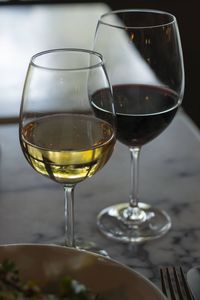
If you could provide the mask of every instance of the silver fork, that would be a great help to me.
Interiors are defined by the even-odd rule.
[[[188,285],[181,267],[162,267],[161,269],[160,267],[161,284],[163,293],[167,296],[168,299],[175,300],[193,300],[193,297],[191,293]]]

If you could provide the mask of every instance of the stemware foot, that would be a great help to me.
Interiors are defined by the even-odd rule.
[[[158,238],[162,236],[168,232],[171,227],[171,220],[168,214],[164,211],[151,206],[145,203],[139,202],[138,206],[145,215],[144,221],[136,222],[129,219],[128,220],[123,216],[125,216],[124,211],[129,207],[129,203],[123,203],[111,206],[104,209],[100,212],[97,218],[97,224],[101,232],[106,236],[111,239],[119,241],[128,243],[132,242],[139,243]]]
[[[87,241],[87,242],[81,238],[77,238],[75,241],[75,247],[73,248],[76,248],[80,250],[87,251],[100,255],[101,255],[105,257],[110,258],[110,257],[107,251],[102,248],[96,244],[97,243],[91,241]],[[58,238],[60,239],[47,240],[49,241],[46,243],[51,244],[58,245],[64,247],[70,247],[68,246],[67,246],[65,241],[62,237],[62,239]]]
[[[82,250],[88,251],[96,254],[101,255],[105,257],[110,258],[110,257],[106,250],[105,250],[101,248],[94,242],[86,242],[80,239],[76,240],[76,248]]]

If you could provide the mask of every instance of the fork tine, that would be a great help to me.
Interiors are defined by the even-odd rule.
[[[177,268],[173,267],[172,270],[173,270],[174,278],[178,294],[180,298],[180,299],[184,299],[185,295],[184,296],[184,291],[182,291],[182,285],[179,283],[183,281],[180,280],[183,280],[182,274],[180,273],[177,272],[179,272]],[[181,277],[179,277],[180,275],[181,274]],[[184,277],[184,274],[183,275]],[[185,286],[184,287],[185,289]]]
[[[186,280],[185,277],[184,273],[182,269],[182,267],[180,267],[180,272],[182,279],[183,284],[185,289],[186,294],[189,300],[193,300],[193,297],[190,290]]]
[[[174,300],[193,300],[191,293],[185,278],[184,273],[181,267],[178,268],[174,267],[164,267],[160,269],[161,281],[162,290],[163,292],[169,299]]]
[[[177,300],[172,283],[171,277],[169,271],[170,270],[166,267],[164,267],[160,269],[161,279],[162,290],[165,295],[172,300]]]
[[[169,268],[166,268],[166,274],[169,287],[169,289],[171,297],[172,300],[176,300],[177,299],[175,294],[175,290],[173,284],[173,279],[171,277]]]
[[[162,289],[163,293],[167,296],[167,292],[165,283],[164,274],[163,268],[160,269],[161,284]]]

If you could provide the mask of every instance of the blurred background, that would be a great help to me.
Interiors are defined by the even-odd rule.
[[[186,1],[176,0],[124,0],[120,1],[112,0],[108,0],[103,2],[109,6],[112,10],[126,8],[147,8],[164,10],[174,14],[177,18],[179,26],[183,49],[185,68],[186,81],[184,101],[183,102],[183,107],[187,113],[192,119],[196,125],[200,128],[200,119],[199,114],[200,114],[199,83],[199,77],[200,61],[199,57],[200,51],[200,38],[198,20],[199,14],[199,10],[197,7],[199,1],[193,0]],[[61,3],[85,3],[86,1],[82,0],[77,1],[57,0],[39,1],[0,0],[0,12],[3,7],[7,6],[20,5],[18,6],[30,5],[47,4],[49,3],[53,5]],[[95,2],[91,0],[87,0],[88,3],[94,4]],[[0,56],[1,54],[1,42],[0,44]],[[4,29],[0,28],[0,33]]]

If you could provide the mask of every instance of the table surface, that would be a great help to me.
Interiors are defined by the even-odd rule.
[[[86,240],[95,242],[109,253],[112,258],[131,267],[159,285],[159,265],[182,265],[185,271],[192,266],[200,263],[200,228],[199,224],[200,202],[200,135],[198,130],[184,112],[180,110],[172,123],[165,132],[142,148],[140,168],[140,196],[141,200],[165,210],[170,214],[172,221],[172,228],[164,237],[144,244],[124,244],[110,240],[101,235],[96,225],[96,218],[101,209],[112,204],[127,201],[129,192],[130,180],[130,158],[128,148],[117,142],[113,155],[105,167],[93,177],[79,184],[75,191],[75,233]],[[45,14],[50,14],[54,21],[58,20],[58,14],[62,14],[61,23],[55,26],[61,26],[66,14],[71,17],[68,21],[73,19],[75,15],[80,17],[80,20],[86,20],[86,16],[90,16],[93,23],[106,8],[103,4],[88,5],[71,5],[52,6],[25,7],[27,18],[38,17],[45,25],[36,23],[36,30],[41,37],[36,46],[28,44],[31,40],[30,31],[26,30],[27,40],[27,53],[22,46],[23,59],[19,79],[14,88],[14,79],[10,78],[12,82],[10,89],[3,93],[1,80],[0,90],[2,103],[8,103],[2,109],[2,118],[8,118],[8,122],[0,125],[0,243],[51,243],[62,238],[64,233],[64,195],[62,187],[36,173],[27,163],[21,151],[18,138],[18,124],[9,124],[9,116],[16,118],[19,105],[20,86],[22,82],[22,76],[25,71],[25,64],[32,51],[43,49],[47,34],[52,35],[51,29],[46,25]],[[11,31],[14,39],[14,31],[21,32],[14,25],[14,16],[19,14],[19,18],[24,22],[24,10],[21,17],[19,8],[12,7],[7,13],[11,15],[5,24]],[[58,43],[63,37],[70,43],[69,29],[65,23],[66,36],[59,36],[56,42],[56,36],[48,46],[62,46],[66,42]],[[11,59],[11,55],[17,60],[18,53],[14,49],[10,49],[8,57],[0,55],[2,65],[7,68],[4,59]],[[2,37],[2,11],[10,9],[1,7],[0,12],[0,42],[5,41],[7,36]],[[88,39],[84,39],[82,46],[90,45],[94,30],[88,31]],[[16,33],[18,52],[24,41],[20,41]],[[12,98],[13,88],[16,94],[15,102]],[[77,31],[81,26],[81,22],[77,22]],[[43,38],[40,29],[45,33],[45,27],[47,31]],[[9,75],[13,69],[5,70]],[[15,65],[15,72],[21,68]],[[7,40],[7,48],[12,47]],[[77,41],[76,46],[80,46],[81,41]],[[34,42],[36,37],[32,36]],[[28,22],[26,26],[31,26]]]

